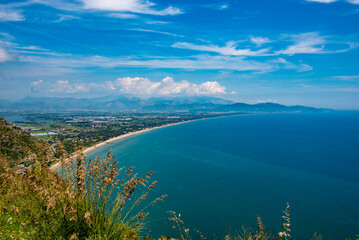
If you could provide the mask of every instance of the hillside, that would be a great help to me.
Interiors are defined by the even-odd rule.
[[[30,165],[36,157],[45,156],[53,156],[52,151],[50,151],[47,143],[36,139],[32,137],[26,132],[20,128],[12,124],[1,118],[0,119],[0,158],[6,159],[10,166],[14,166],[16,164],[24,164],[24,166]]]

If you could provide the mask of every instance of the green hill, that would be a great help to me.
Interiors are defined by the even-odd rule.
[[[41,156],[43,157],[47,156],[49,163],[52,157],[53,157],[53,153],[47,143],[37,139],[30,136],[30,134],[18,127],[1,118],[0,119],[0,158],[7,160],[8,164],[12,167],[17,164],[22,164],[25,166],[31,165],[36,158]]]

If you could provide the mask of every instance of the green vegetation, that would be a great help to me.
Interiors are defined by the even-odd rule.
[[[24,174],[19,174],[10,168],[5,160],[1,158],[0,167],[0,182],[1,186],[0,195],[0,207],[1,211],[0,220],[0,239],[138,239],[148,214],[147,208],[159,201],[163,201],[166,196],[159,197],[142,207],[140,203],[145,201],[150,191],[154,188],[155,182],[149,183],[151,171],[142,178],[132,173],[133,167],[126,170],[118,169],[118,164],[110,153],[103,159],[96,158],[85,165],[86,160],[80,150],[76,158],[76,163],[72,162],[64,163],[65,158],[62,154],[62,177],[58,174],[51,171],[47,166],[47,156],[37,156],[35,164]],[[142,194],[135,196],[139,189],[139,185],[144,187]],[[117,180],[121,173],[125,175]]]
[[[11,167],[15,166],[17,164],[22,164],[26,166],[30,165],[33,160],[34,160],[35,156],[39,154],[51,156],[53,155],[47,143],[36,139],[31,137],[30,135],[19,128],[11,124],[4,119],[0,118],[0,158],[7,159]]]

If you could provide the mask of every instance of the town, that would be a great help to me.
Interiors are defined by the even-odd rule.
[[[201,113],[178,113],[174,114],[144,113],[138,113],[134,114],[94,112],[73,112],[69,113],[17,113],[17,116],[12,113],[2,113],[1,117],[13,123],[28,133],[32,136],[47,142],[53,150],[56,157],[59,157],[58,148],[59,141],[63,144],[67,153],[70,154],[74,152],[79,144],[85,147],[89,147],[112,138],[128,133],[175,123],[214,117],[233,115],[228,113],[213,113],[209,114]]]

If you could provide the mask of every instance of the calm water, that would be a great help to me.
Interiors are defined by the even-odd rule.
[[[338,240],[359,233],[359,112],[340,112],[339,113],[246,115],[203,120],[183,124],[157,130],[115,142],[93,152],[87,156],[104,155],[110,147],[117,158],[121,161],[121,166],[136,166],[136,171],[142,173],[152,170],[156,171],[154,178],[159,181],[154,196],[168,194],[168,199],[151,210],[152,219],[156,220],[149,225],[153,235],[171,233],[170,225],[165,219],[167,210],[179,212],[187,227],[192,230],[197,229],[207,236],[215,235],[223,237],[228,229],[240,229],[242,225],[256,226],[256,216],[260,215],[266,227],[276,232],[280,231],[281,217],[287,200],[291,203],[292,234],[301,239],[308,239],[316,232],[321,233],[325,239]]]

